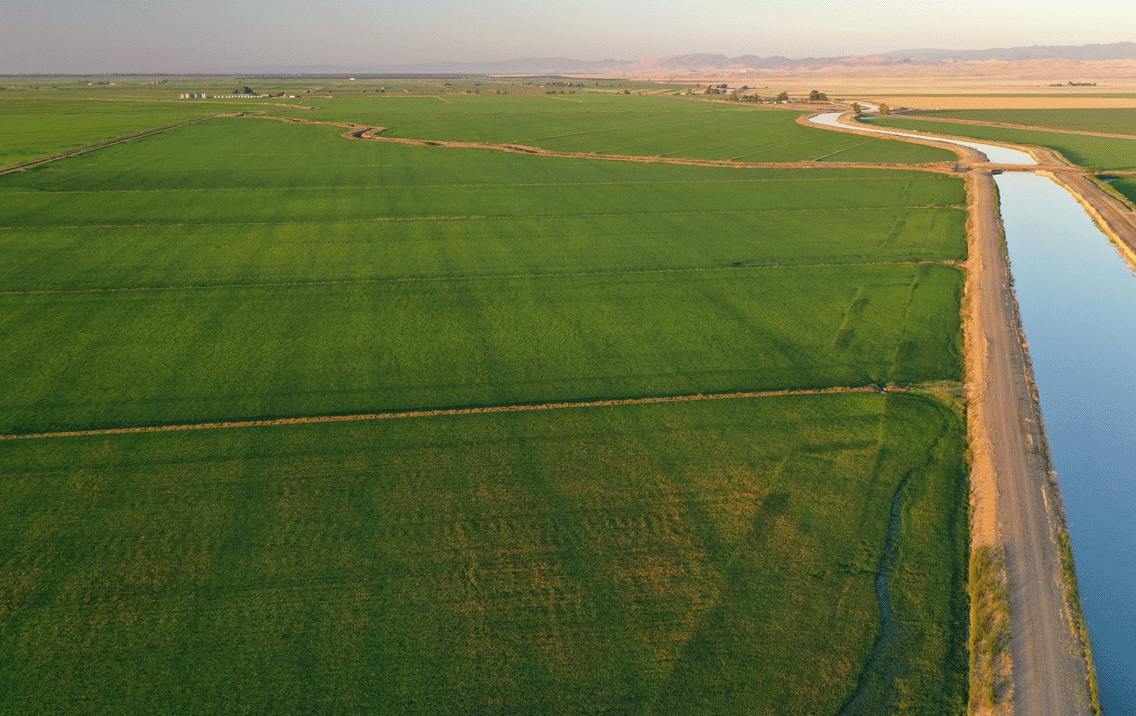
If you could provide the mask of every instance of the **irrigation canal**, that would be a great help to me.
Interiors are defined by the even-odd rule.
[[[1136,526],[1136,276],[1072,194],[1048,178],[1027,172],[1012,172],[996,177],[1015,290],[1067,516],[1084,614],[1090,630],[1103,713],[1112,715],[1136,714]],[[1031,155],[1006,147],[935,138],[983,151],[993,163],[1037,165]],[[813,123],[841,128],[835,113],[813,117]],[[928,137],[864,126],[864,130],[922,138]]]

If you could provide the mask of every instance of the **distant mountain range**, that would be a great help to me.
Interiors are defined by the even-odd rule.
[[[701,72],[728,70],[807,70],[846,66],[890,66],[904,64],[934,65],[956,62],[1043,60],[1050,59],[1081,61],[1136,60],[1136,43],[1123,42],[1103,45],[1095,44],[1080,46],[1040,46],[975,50],[921,49],[899,50],[882,55],[813,58],[761,57],[749,54],[732,57],[719,54],[685,54],[636,61],[610,59],[587,61],[562,57],[540,58],[531,57],[500,61],[454,61],[407,65],[375,66],[358,72],[432,74],[589,74],[612,73]],[[337,68],[336,72],[346,72],[350,70]],[[325,71],[331,68],[321,68],[315,71]]]

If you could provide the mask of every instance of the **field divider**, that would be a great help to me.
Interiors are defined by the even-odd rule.
[[[801,162],[738,162],[730,160],[709,160],[647,155],[604,154],[593,152],[568,152],[512,143],[488,143],[377,136],[389,128],[342,122],[306,120],[292,117],[276,117],[266,114],[249,112],[238,115],[244,117],[277,120],[295,124],[319,124],[348,128],[341,136],[347,139],[385,142],[444,148],[486,149],[537,156],[645,163],[658,163],[714,167],[726,167],[747,169],[778,168],[862,168],[928,172],[952,175],[956,174],[955,164],[946,162],[914,164],[860,162],[856,163],[807,161]]]
[[[0,441],[11,440],[120,435],[129,434],[281,426],[322,423],[357,422],[411,418],[421,418],[542,411],[578,408],[605,407],[755,398],[833,395],[860,393],[907,393],[909,388],[902,386],[889,386],[885,389],[877,385],[855,387],[835,387],[812,389],[722,393],[704,393],[653,397],[531,404],[519,404],[495,406],[314,416],[253,420],[80,430],[38,433],[0,435]]]
[[[385,278],[231,284],[70,289],[38,289],[19,291],[0,291],[0,295],[74,294],[217,289],[285,287],[294,286],[315,286],[456,281],[478,281],[541,278],[590,277],[657,274],[742,271],[775,269],[882,266],[946,265],[964,267],[966,262],[955,260],[924,260],[920,261],[893,261],[799,264],[766,264],[743,266],[676,268],[532,274],[513,274],[470,276],[402,277]]]
[[[17,231],[47,229],[79,230],[84,229],[235,226],[313,225],[332,224],[353,224],[399,222],[506,220],[597,218],[672,216],[735,215],[784,213],[803,213],[904,210],[948,209],[965,210],[964,205],[923,205],[921,206],[848,207],[781,209],[752,209],[652,212],[630,212],[583,214],[479,215],[403,217],[377,217],[346,219],[225,222],[190,222],[135,224],[50,225],[30,226],[0,226],[0,231]]]
[[[497,184],[429,184],[407,185],[360,185],[281,187],[216,187],[194,188],[67,190],[25,191],[3,192],[0,196],[109,194],[176,193],[247,192],[277,192],[335,190],[404,190],[427,189],[549,187],[673,185],[702,184],[796,183],[813,182],[864,182],[864,177],[851,177],[838,176],[814,178],[771,178],[765,179],[741,178],[702,180],[659,180],[580,182],[545,182]],[[889,179],[929,180],[934,176],[888,176]]]

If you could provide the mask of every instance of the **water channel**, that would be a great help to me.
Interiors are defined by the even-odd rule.
[[[938,141],[960,145],[975,149],[986,154],[991,162],[1003,164],[1016,164],[1037,165],[1036,160],[1026,152],[1000,146],[967,141],[932,138]],[[841,113],[827,113],[815,116],[810,121],[818,125],[843,129],[849,129],[848,125],[841,124],[837,120]],[[926,136],[889,129],[884,129],[869,125],[863,125],[855,128],[870,132],[921,139],[929,139]]]
[[[1021,172],[996,176],[1015,288],[1068,520],[1083,607],[1090,631],[1103,710],[1107,715],[1136,714],[1136,479],[1136,276],[1070,192],[1044,176]],[[969,142],[953,142],[976,148],[998,163],[1036,164],[1021,151]],[[833,126],[837,114],[814,117],[817,124]]]

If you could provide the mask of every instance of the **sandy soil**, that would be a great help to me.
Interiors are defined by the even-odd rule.
[[[1114,106],[1106,105],[1075,104],[1081,100],[1073,95],[1136,93],[1136,60],[1086,61],[1054,60],[1032,60],[1014,62],[993,61],[944,63],[932,65],[854,66],[837,66],[809,71],[740,70],[698,72],[664,71],[629,73],[625,76],[689,86],[721,83],[744,84],[774,95],[783,90],[795,94],[806,94],[813,89],[824,91],[831,97],[866,95],[894,97],[899,105],[915,107],[898,99],[915,95],[955,95],[972,98],[972,104],[952,108],[1026,108],[1034,98],[1017,97],[976,99],[979,94],[1038,94],[1069,104],[1039,105],[1035,108],[1074,106]],[[1047,86],[1070,82],[1096,82],[1092,87]],[[1126,107],[1136,106],[1134,98],[1128,98]]]

